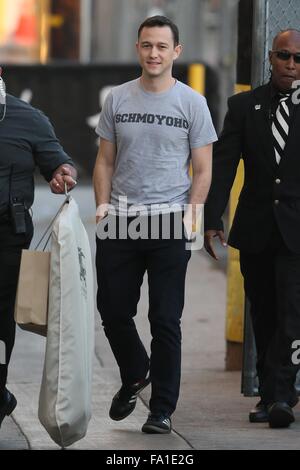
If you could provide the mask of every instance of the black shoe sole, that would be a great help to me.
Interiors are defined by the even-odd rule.
[[[171,429],[164,429],[154,425],[146,424],[142,428],[142,432],[150,434],[169,434],[171,433]]]
[[[283,409],[279,408],[274,408],[270,411],[269,416],[269,426],[272,428],[284,428],[289,427],[289,425],[295,421],[294,415],[288,410]]]
[[[265,423],[269,422],[269,418],[268,416],[262,417],[257,417],[253,414],[250,413],[249,416],[249,422],[252,423]]]

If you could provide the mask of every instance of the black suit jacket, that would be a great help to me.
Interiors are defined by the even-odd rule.
[[[271,88],[269,84],[257,88],[252,91],[242,93],[232,96],[228,101],[228,110],[224,123],[224,127],[218,142],[214,145],[213,174],[212,184],[205,206],[205,230],[212,229],[223,230],[223,224],[221,218],[226,207],[240,158],[244,159],[245,178],[228,241],[230,245],[236,248],[250,252],[259,252],[267,245],[275,220],[286,244],[293,252],[300,253],[300,115],[299,106],[295,106],[290,124],[288,140],[285,149],[285,154],[279,164],[276,163],[271,126],[270,112],[271,106]]]

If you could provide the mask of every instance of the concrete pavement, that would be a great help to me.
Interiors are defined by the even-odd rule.
[[[265,424],[250,424],[247,418],[249,410],[257,400],[242,397],[240,393],[240,372],[224,372],[225,342],[224,338],[225,324],[226,279],[224,272],[202,252],[194,252],[188,270],[186,289],[186,304],[182,322],[183,333],[182,384],[178,407],[173,417],[174,432],[170,435],[145,435],[140,430],[148,412],[149,387],[143,393],[133,414],[123,421],[115,423],[109,419],[108,412],[112,396],[120,385],[116,366],[96,312],[96,342],[93,395],[93,415],[86,437],[74,445],[70,449],[125,450],[166,450],[170,451],[212,449],[300,449],[300,419],[299,406],[295,409],[297,421],[287,430],[272,430]],[[0,430],[0,449],[59,449],[41,425],[37,416],[38,396],[42,373],[45,339],[18,329],[17,339],[9,373],[9,388],[17,397],[18,405],[11,417],[5,419]],[[35,240],[61,201],[59,197],[50,195],[45,186],[37,189],[34,210],[36,230]],[[87,188],[76,188],[73,194],[80,207],[82,218],[89,232],[92,249],[94,250],[94,208],[92,190]],[[137,326],[148,350],[151,343],[147,315],[147,287],[145,281],[137,317]]]

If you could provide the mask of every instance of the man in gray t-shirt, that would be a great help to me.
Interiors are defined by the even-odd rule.
[[[106,334],[120,369],[122,387],[112,400],[109,416],[116,421],[126,418],[135,408],[137,394],[151,382],[150,414],[141,431],[148,433],[169,433],[171,429],[171,415],[175,410],[179,394],[180,378],[181,340],[180,320],[183,308],[185,276],[190,253],[186,248],[186,239],[184,233],[179,237],[175,234],[176,219],[189,228],[196,220],[197,208],[205,203],[211,180],[211,148],[216,136],[205,98],[190,88],[172,77],[172,64],[181,52],[177,26],[165,17],[157,16],[146,20],[139,28],[137,50],[142,69],[142,77],[112,89],[104,105],[96,131],[100,137],[100,147],[94,171],[94,185],[97,207],[97,250],[98,306]],[[149,316],[152,338],[150,359],[138,335],[133,319],[136,313],[143,276],[147,270],[149,289]],[[156,234],[155,225],[163,223],[167,216],[170,224],[166,233],[160,225]],[[146,223],[146,227],[138,237],[130,229]],[[189,171],[191,162],[193,171],[192,182]],[[117,234],[112,234],[111,227],[116,228]]]
[[[119,198],[126,195],[128,206],[144,204],[148,207],[154,204],[183,205],[189,203],[189,192],[191,184],[189,172],[191,149],[204,147],[216,139],[215,132],[205,98],[181,82],[176,81],[171,88],[161,93],[148,91],[143,88],[141,81],[137,79],[114,88],[110,93],[104,105],[96,131],[101,138],[107,140],[116,145],[116,155],[114,173],[112,179],[111,203],[117,211],[126,211],[127,207],[119,206]]]

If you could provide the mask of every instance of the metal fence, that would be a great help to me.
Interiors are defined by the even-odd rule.
[[[272,41],[278,32],[289,28],[300,29],[300,0],[254,0],[254,6],[255,10],[254,15],[253,53],[252,66],[252,83],[253,87],[258,86],[267,81],[269,77],[269,65],[268,52],[272,47]]]
[[[268,52],[272,47],[272,41],[278,32],[289,28],[300,29],[300,0],[254,0],[254,17],[252,69],[252,86],[253,88],[267,82],[269,78],[269,67]],[[253,396],[258,394],[258,384],[256,372],[256,353],[250,316],[250,305],[246,298],[245,307],[244,338],[244,350],[242,380],[242,393],[246,396]],[[296,387],[300,395],[300,371],[297,377]]]

